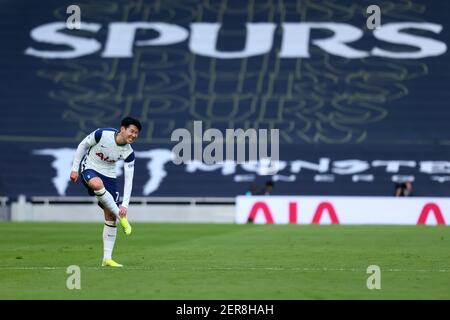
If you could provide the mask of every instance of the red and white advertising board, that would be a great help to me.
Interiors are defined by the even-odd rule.
[[[300,196],[238,196],[236,200],[236,213],[235,222],[241,224],[249,222],[260,224],[359,224],[399,225],[450,225],[450,199],[444,198],[425,198],[416,197],[412,198],[378,197]]]

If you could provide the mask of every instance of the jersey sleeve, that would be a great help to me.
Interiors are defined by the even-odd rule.
[[[71,171],[78,171],[79,166],[81,161],[88,150],[91,147],[97,144],[100,140],[102,131],[99,129],[91,133],[81,141],[77,148],[73,162]]]
[[[132,153],[133,157],[132,161],[128,161],[126,160],[130,158],[130,155],[124,162],[124,195],[122,203],[122,206],[128,208],[131,196],[132,186],[134,173],[134,153]]]

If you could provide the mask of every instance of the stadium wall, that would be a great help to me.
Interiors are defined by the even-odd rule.
[[[5,220],[10,220],[10,212],[8,204],[7,206],[8,200],[8,198],[6,197],[0,197],[0,221]]]
[[[290,224],[307,224],[386,225],[450,225],[450,199],[442,198],[413,197],[409,198],[381,197],[371,197],[303,196],[299,197],[287,196],[239,196],[235,198],[140,198],[134,199],[130,211],[130,217],[135,222],[188,223],[223,223]],[[20,221],[101,222],[104,218],[94,198],[55,198],[35,197],[30,199],[20,196],[17,201],[11,204],[11,221]]]
[[[158,200],[145,200],[137,201],[134,199],[131,205],[129,214],[133,222],[157,222],[180,223],[234,223],[235,213],[234,199],[221,199],[199,200],[195,198],[161,198]],[[88,200],[84,197],[72,198],[44,198],[46,197],[27,199],[23,196],[19,196],[18,201],[11,203],[11,221],[42,221],[75,222],[91,222],[104,220],[102,210],[97,206],[96,201]]]
[[[365,225],[373,224],[378,225],[448,225],[450,221],[450,199],[446,198],[430,197],[365,197],[307,196],[296,197],[290,196],[258,196],[254,197],[238,196],[236,203],[236,223],[279,224],[332,224]]]

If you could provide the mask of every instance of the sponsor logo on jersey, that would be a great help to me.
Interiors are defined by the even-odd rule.
[[[97,152],[96,154],[101,160],[109,163],[113,163],[117,161],[113,159],[111,159],[107,156],[106,156],[102,153],[101,152]]]

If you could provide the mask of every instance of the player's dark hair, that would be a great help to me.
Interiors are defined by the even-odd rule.
[[[140,132],[142,128],[142,127],[141,123],[136,119],[131,117],[125,117],[121,122],[121,126],[125,126],[123,127],[128,128],[129,125],[133,125],[137,127]]]

